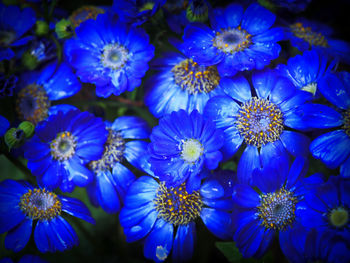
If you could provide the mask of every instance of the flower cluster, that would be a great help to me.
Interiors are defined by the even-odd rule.
[[[248,257],[253,262],[282,260],[294,263],[316,261],[343,263],[350,262],[350,44],[336,29],[336,16],[332,27],[315,20],[311,14],[327,8],[326,3],[314,12],[315,4],[310,0],[227,1],[221,6],[210,0],[171,1],[161,0],[150,1],[116,0],[105,6],[79,6],[76,2],[29,1],[4,1],[0,6],[0,229],[2,241],[0,262],[27,262],[68,261],[101,261],[141,262],[144,258],[157,262],[211,261],[226,258],[232,263]]]

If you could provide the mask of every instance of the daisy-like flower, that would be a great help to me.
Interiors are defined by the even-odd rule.
[[[298,215],[298,211],[304,208],[302,201],[306,193],[322,181],[319,175],[314,175],[308,178],[304,178],[307,171],[306,160],[298,156],[288,170],[288,163],[280,159],[279,165],[274,164],[263,168],[262,170],[255,170],[253,176],[254,184],[259,190],[247,184],[239,184],[234,187],[232,196],[235,207],[233,215],[234,234],[233,237],[238,248],[244,257],[261,257],[268,249],[276,235],[278,233],[280,246],[286,257],[293,262],[299,254],[292,253],[290,247],[297,246],[301,241],[298,237],[302,235],[305,230],[300,222],[301,218]]]
[[[295,23],[289,25],[289,27],[285,28],[285,38],[289,40],[293,46],[298,48],[301,51],[305,51],[311,49],[318,49],[322,53],[326,55],[331,59],[335,58],[344,62],[348,64],[350,63],[350,43],[345,41],[332,38],[333,29],[325,24],[319,22],[308,20],[303,18],[299,18]]]
[[[313,259],[322,259],[328,262],[349,262],[350,256],[350,181],[339,176],[332,176],[326,183],[322,184],[305,195],[304,204],[304,208],[297,211],[297,216],[301,218],[301,223],[307,228],[315,228],[308,235],[309,242],[313,242],[313,244],[305,247],[306,257]]]
[[[22,88],[17,92],[16,106],[16,110],[20,120],[26,120],[31,122],[36,125],[36,124],[45,119],[56,110],[57,106],[54,106],[51,110],[51,101],[54,101],[72,96],[80,90],[81,84],[73,73],[72,70],[67,63],[63,62],[58,65],[56,61],[47,65],[41,72],[31,72],[22,76],[21,77],[19,86]]]
[[[148,20],[152,16],[153,16],[166,1],[167,0],[113,0],[113,11],[117,13],[120,20],[128,24],[132,24],[136,26],[142,24]]]
[[[80,201],[74,198],[56,195],[55,193],[48,191],[44,188],[35,188],[26,182],[10,180],[5,180],[0,185],[0,201],[1,205],[0,210],[0,233],[8,232],[5,238],[5,247],[17,252],[23,249],[29,241],[32,231],[33,226],[35,223],[34,232],[34,240],[39,251],[43,253],[45,252],[64,251],[78,244],[79,240],[74,230],[66,220],[61,216],[64,213],[77,217],[94,224],[95,222],[86,206]]]
[[[108,124],[107,130],[109,135],[104,147],[104,153],[100,159],[89,163],[88,166],[95,174],[95,180],[88,188],[89,197],[95,205],[100,205],[107,212],[114,213],[120,210],[124,197],[129,186],[135,179],[134,174],[122,164],[125,160],[142,170],[142,161],[147,154],[147,142],[139,139],[149,139],[150,128],[145,121],[137,117],[127,116],[116,118],[112,124]]]
[[[201,24],[191,24],[185,28],[183,39],[184,41],[184,49],[187,56],[202,65],[212,65],[216,64],[220,75],[230,76],[234,75],[238,71],[257,69],[261,69],[270,63],[271,60],[278,57],[281,48],[276,42],[282,40],[283,36],[283,31],[279,28],[271,28],[275,20],[275,15],[266,9],[256,3],[252,4],[244,11],[242,6],[238,4],[231,4],[225,9],[214,9],[211,19],[211,28]]]
[[[298,55],[289,59],[287,65],[279,64],[276,69],[282,75],[290,79],[293,83],[298,89],[308,91],[314,95],[319,92],[317,92],[318,83],[323,76],[333,68],[334,64],[332,61],[328,66],[327,64],[328,58],[322,54],[317,50],[313,50],[309,51],[305,51],[302,55]]]
[[[203,168],[215,169],[223,157],[219,150],[222,146],[224,140],[223,133],[215,128],[215,124],[210,120],[204,120],[202,115],[196,109],[190,114],[182,110],[166,115],[160,119],[159,125],[153,128],[150,138],[151,142],[148,147],[150,155],[150,160],[151,168],[161,181],[165,181],[167,187],[177,187],[185,182],[187,188],[190,193],[199,188],[201,178],[200,173]]]
[[[119,95],[126,90],[131,91],[141,84],[141,80],[148,68],[147,62],[154,56],[154,47],[149,44],[149,38],[145,31],[139,28],[133,27],[128,28],[126,25],[115,21],[111,15],[107,14],[99,14],[96,20],[88,20],[81,24],[76,30],[76,38],[69,39],[65,43],[65,53],[68,60],[75,69],[77,74],[83,82],[88,82],[96,85],[96,95],[102,97],[107,97],[112,94]]]
[[[212,178],[206,181],[201,185],[200,189],[189,194],[184,183],[177,187],[167,187],[164,182],[159,182],[148,176],[142,176],[133,183],[130,187],[125,198],[125,205],[122,209],[120,215],[120,222],[124,230],[127,242],[133,242],[139,240],[144,240],[144,256],[149,259],[159,262],[166,260],[172,249],[172,258],[174,262],[183,262],[191,259],[193,253],[196,236],[195,220],[201,218],[206,227],[216,236],[222,239],[228,239],[232,236],[230,211],[232,210],[232,201],[230,197],[232,193],[232,180],[226,176],[219,180]]]
[[[313,140],[310,145],[310,151],[315,158],[319,159],[326,164],[329,168],[334,169],[340,166],[340,174],[341,176],[350,178],[350,73],[346,72],[340,72],[338,73],[329,73],[320,81],[319,86],[320,93],[331,103],[337,108],[334,109],[322,104],[305,104],[300,109],[300,113],[304,122],[311,128],[336,128],[334,131],[327,132]]]
[[[93,116],[88,112],[81,112],[78,110],[71,110],[67,112],[60,111],[56,114],[52,114],[44,121],[40,123],[36,127],[35,133],[31,140],[24,145],[25,149],[24,156],[28,161],[27,166],[38,179],[39,184],[50,189],[60,186],[62,191],[72,191],[75,185],[83,187],[93,181],[93,174],[85,165],[93,160],[98,160],[102,155],[104,148],[104,144],[107,139],[108,133],[102,120]]]
[[[21,10],[18,6],[10,5],[6,6],[0,3],[0,61],[5,59],[10,60],[15,54],[11,48],[23,45],[27,43],[32,37],[31,36],[23,37],[26,32],[33,27],[36,21],[35,12],[30,8],[25,8]]]
[[[145,96],[145,103],[149,108],[153,115],[159,118],[174,111],[182,109],[190,113],[194,110],[198,110],[202,114],[205,105],[210,98],[216,96],[225,94],[223,88],[220,84],[221,78],[217,69],[216,65],[208,66],[202,66],[191,59],[179,53],[169,52],[164,57],[156,60],[152,63],[155,69],[159,70],[159,74],[154,74],[146,83],[147,92]],[[183,51],[180,45],[177,45],[180,51]]]
[[[211,119],[216,123],[216,127],[223,130],[225,134],[225,141],[222,151],[225,157],[231,157],[239,148],[243,143],[247,145],[239,161],[237,171],[237,175],[239,183],[250,183],[252,171],[256,168],[266,165],[277,157],[289,158],[289,153],[295,156],[300,155],[306,156],[308,152],[309,141],[308,137],[302,134],[288,129],[288,127],[294,129],[306,129],[306,125],[302,122],[297,108],[312,97],[311,93],[299,90],[286,78],[279,75],[274,70],[263,70],[265,71],[255,72],[252,76],[253,89],[252,91],[249,83],[244,77],[240,75],[233,78],[226,78],[221,80],[228,95],[215,97],[209,100],[204,110],[204,117]]]

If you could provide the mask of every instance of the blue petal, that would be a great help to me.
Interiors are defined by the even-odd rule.
[[[220,83],[220,84],[223,88],[225,93],[232,98],[237,100],[241,102],[243,102],[247,101],[251,99],[251,93],[250,86],[246,78],[242,75],[238,75],[233,78],[221,78]]]
[[[287,173],[285,175],[280,171],[276,169],[276,165],[274,164],[278,163],[278,159],[275,163],[270,165],[265,166],[263,169],[261,169],[253,171],[252,185],[256,187],[261,191],[265,193],[273,192],[279,189],[283,184],[286,178]],[[288,163],[286,163],[287,165],[288,167]]]
[[[286,230],[280,232],[279,237],[279,241],[281,249],[286,257],[292,262],[302,262],[304,261],[304,257],[300,254],[295,246],[293,246],[293,239],[291,236],[292,233],[299,230],[295,228],[297,227],[290,227]],[[299,241],[303,247],[305,245],[304,244],[303,240],[298,239],[298,243]]]
[[[173,239],[173,232],[174,230],[173,225],[168,223],[161,219],[158,219],[151,232],[145,241],[144,250],[144,254],[146,258],[153,260],[156,262],[162,262],[167,258],[170,253],[172,247]]]
[[[252,41],[255,42],[275,42],[280,41],[284,38],[283,31],[281,28],[272,28],[263,32],[252,37]]]
[[[79,200],[75,198],[64,196],[59,196],[62,206],[62,211],[71,215],[77,217],[86,221],[92,224],[95,224],[95,220],[92,217],[89,210],[84,203]]]
[[[61,184],[62,178],[62,170],[64,169],[61,163],[62,162],[60,162],[56,160],[52,160],[52,161],[45,173],[42,175],[41,179],[41,183],[50,189],[53,189],[57,187]]]
[[[242,144],[244,139],[240,134],[238,130],[237,130],[235,126],[233,126],[224,130],[225,136],[225,141],[224,145],[221,149],[222,153],[224,154],[224,158],[228,158],[234,155],[239,148]]]
[[[5,245],[6,249],[9,249],[15,251],[13,252],[18,252],[24,248],[28,242],[29,241],[32,230],[32,220],[30,219],[24,219],[26,220],[22,220],[22,222],[10,231],[8,233],[5,239]]]
[[[121,131],[122,137],[128,139],[145,139],[149,137],[150,133],[150,128],[146,121],[138,117],[130,116],[123,116],[116,119],[115,120],[112,125],[112,129],[116,131]]]
[[[324,78],[320,79],[319,83],[318,88],[325,98],[333,104],[340,108],[345,110],[349,108],[350,106],[350,94],[339,77],[335,74],[329,73]],[[344,84],[349,86],[349,83]]]
[[[124,227],[124,233],[126,236],[126,241],[129,242],[133,242],[143,238],[151,231],[157,219],[158,213],[157,211],[153,210],[142,219],[141,221],[134,225],[128,228]]]
[[[77,156],[73,156],[65,165],[65,166],[69,171],[69,176],[76,185],[82,187],[86,186],[87,184],[91,182],[93,178],[93,174],[87,167],[83,166],[80,160]]]
[[[278,159],[280,163],[284,163],[282,164],[288,166],[288,163],[289,157],[287,152],[280,140],[276,140],[275,142],[270,142],[265,145],[261,146],[260,153],[260,158],[262,166],[264,167],[271,164],[271,160],[275,160]]]
[[[291,188],[300,180],[305,176],[308,169],[308,163],[306,159],[300,156],[297,156],[290,168],[289,174],[288,175],[288,179],[286,185],[287,188]]]
[[[350,178],[350,158],[346,158],[348,159],[340,166],[340,175],[345,178]]]
[[[143,204],[137,207],[132,208],[124,207],[122,208],[120,213],[119,216],[120,224],[125,228],[130,228],[142,221],[146,216],[155,210],[155,205],[151,199],[149,202],[144,205]]]
[[[9,60],[13,58],[15,54],[10,48],[4,48],[6,49],[1,48],[0,51],[0,63],[3,60]]]
[[[255,255],[263,243],[265,243],[264,236],[265,238],[264,231],[265,233],[265,228],[260,226],[256,227],[254,225],[254,229],[253,227],[251,228],[255,230],[254,231],[251,235],[251,236],[247,242],[248,242],[244,247],[242,251],[242,253],[244,256],[245,257],[251,257]],[[245,234],[249,236],[250,233]]]
[[[6,132],[10,125],[9,121],[4,117],[0,115],[0,136],[3,136]]]
[[[123,198],[129,187],[135,180],[136,178],[134,174],[128,169],[120,163],[116,163],[113,167],[113,169],[112,174],[114,183],[118,190],[118,193],[123,196],[120,196]]]
[[[292,82],[288,79],[283,77],[278,77],[280,78],[277,78],[274,86],[272,90],[270,95],[270,99],[273,103],[278,104],[279,104],[291,98],[295,93],[297,91],[295,87]]]
[[[214,209],[208,208],[202,208],[201,213],[201,218],[208,229],[216,236],[222,239],[228,239],[232,238],[232,226],[231,217],[229,213]]]
[[[310,146],[310,150],[312,154],[315,158],[320,159],[328,166],[332,169],[336,168],[344,162],[348,157],[350,153],[350,139],[348,135],[342,130],[337,130],[322,135],[313,141]]]
[[[217,168],[219,163],[222,159],[222,153],[220,151],[216,151],[214,152],[206,153],[205,156],[205,164],[208,169],[212,170]]]
[[[51,115],[55,115],[59,112],[57,111],[62,111],[65,115],[68,111],[72,110],[76,110],[78,109],[74,106],[66,104],[62,104],[58,105],[55,105],[50,107],[49,110],[48,114],[49,116]]]
[[[233,191],[232,198],[235,203],[236,204],[241,207],[246,208],[254,208],[260,205],[260,199],[258,193],[255,191],[249,186],[241,184],[237,184],[234,188]]]
[[[257,147],[248,145],[247,146],[242,155],[239,161],[237,169],[237,174],[238,182],[241,183],[250,183],[252,175],[253,170],[261,167],[260,160],[260,158]]]
[[[146,203],[151,202],[155,198],[159,184],[151,177],[147,176],[143,176],[139,178],[129,187],[127,194],[125,198],[125,207],[134,208],[138,207]]]
[[[279,103],[279,108],[285,113],[291,110],[294,110],[294,108],[298,107],[306,102],[311,100],[312,98],[312,94],[309,92],[304,91],[300,90],[297,90],[293,95],[284,101],[280,104]]]
[[[273,24],[276,18],[274,14],[260,5],[254,3],[249,6],[245,11],[242,21],[242,28],[247,30],[249,34],[255,35],[263,32],[270,28]]]
[[[211,19],[211,24],[213,28],[217,31],[219,31],[224,28],[236,28],[240,23],[243,16],[243,11],[244,11],[242,6],[238,4],[229,4],[224,10],[220,9],[217,8],[213,10],[213,19]]]
[[[200,194],[205,198],[210,198],[208,199],[216,198],[220,198],[224,196],[224,189],[220,183],[216,180],[212,179],[214,180],[208,180],[203,183],[200,189]]]
[[[143,156],[147,155],[148,153],[147,146],[148,148],[148,142],[140,141],[130,141],[125,144],[125,146],[124,157],[133,165],[139,169],[141,169],[143,161]]]
[[[306,136],[303,134],[297,132],[284,130],[280,136],[280,139],[283,144],[283,145],[288,151],[288,152],[294,156],[302,155],[303,156],[307,156],[309,149],[310,139]]]
[[[99,203],[104,210],[109,213],[115,213],[119,211],[121,206],[117,191],[117,190],[114,185],[114,184],[111,172],[107,170],[103,172],[99,172],[96,176],[96,185],[97,195],[99,202]]]
[[[271,69],[266,69],[266,70],[254,72],[252,76],[252,82],[255,89],[259,98],[265,98],[265,99],[269,96],[271,91],[275,85],[277,79],[274,71],[270,70]]]
[[[192,258],[195,242],[196,237],[195,224],[194,222],[190,222],[186,225],[180,225],[178,226],[175,238],[173,244],[172,258],[173,262],[181,262],[190,260]]]

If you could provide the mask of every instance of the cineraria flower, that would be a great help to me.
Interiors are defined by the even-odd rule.
[[[233,215],[234,234],[233,238],[238,248],[244,257],[261,257],[269,247],[277,233],[278,234],[280,246],[286,257],[293,262],[296,255],[291,253],[289,248],[299,242],[298,236],[302,235],[304,229],[300,223],[301,218],[298,215],[298,211],[304,208],[301,203],[306,193],[322,181],[318,174],[304,179],[307,170],[306,159],[297,157],[288,172],[288,162],[284,162],[283,159],[279,159],[282,163],[264,167],[262,170],[256,169],[253,174],[253,179],[258,190],[249,185],[243,184],[239,184],[234,187],[232,196],[234,204],[236,205]]]
[[[202,114],[205,105],[210,98],[216,96],[225,94],[220,83],[220,77],[216,65],[210,66],[202,66],[182,54],[173,52],[168,52],[164,58],[159,58],[153,62],[154,68],[160,71],[158,74],[155,74],[146,82],[147,92],[145,96],[145,102],[152,114],[158,118],[175,111],[182,109],[190,113],[194,110],[198,110]],[[181,47],[178,48],[182,51]]]
[[[283,39],[283,31],[279,28],[270,28],[274,23],[275,19],[275,15],[266,9],[259,5],[254,3],[249,6],[244,13],[242,5],[236,4],[231,4],[225,9],[214,9],[210,28],[202,24],[191,24],[185,28],[184,37],[183,35],[185,55],[202,65],[212,65],[216,64],[220,75],[231,76],[238,71],[257,69],[261,69],[270,63],[271,60],[278,57],[281,48],[276,42]]]
[[[0,3],[0,61],[4,60],[4,59],[8,60],[12,58],[15,54],[10,47],[15,47],[26,44],[31,38],[31,36],[23,37],[23,36],[29,29],[33,27],[36,21],[35,12],[30,8],[25,8],[21,10],[18,6],[12,5],[6,6]]]
[[[307,7],[311,1],[312,0],[270,0],[273,4],[278,6],[281,7],[287,8],[290,11],[295,12],[295,13],[304,11]]]
[[[326,262],[349,262],[350,258],[350,194],[350,180],[336,176],[331,176],[327,182],[314,189],[305,195],[304,208],[297,211],[297,216],[301,218],[300,222],[307,228],[314,228],[316,233],[312,232],[308,234],[309,242],[313,242],[313,245],[306,244],[305,250],[306,256],[312,259],[322,259]]]
[[[147,153],[147,147],[148,143],[138,139],[149,139],[150,129],[145,121],[137,117],[124,116],[118,118],[107,128],[109,135],[104,147],[104,153],[100,159],[89,163],[89,168],[95,173],[95,180],[88,188],[89,197],[95,205],[100,205],[107,212],[114,213],[119,211],[128,187],[135,179],[134,174],[121,163],[126,160],[138,168],[141,168],[141,163],[144,157]]]
[[[337,108],[331,108],[325,105],[317,104],[306,104],[300,107],[300,113],[304,122],[311,128],[337,128],[318,137],[310,144],[310,151],[315,158],[319,159],[326,164],[329,168],[334,169],[340,166],[340,174],[341,176],[350,178],[350,73],[346,72],[340,72],[336,74],[328,73],[319,83],[319,89],[323,96]]]
[[[84,5],[86,6],[82,6],[77,9],[70,15],[69,19],[71,22],[74,28],[78,27],[79,25],[89,19],[93,19],[95,20],[99,14],[101,14],[105,13],[105,10],[102,8],[96,6],[88,5]]]
[[[18,78],[14,75],[6,76],[2,73],[0,73],[0,98],[7,97],[11,97],[13,94],[13,90],[15,89],[17,82]]]
[[[327,58],[318,51],[316,50],[312,50],[310,51],[305,51],[302,55],[298,55],[289,59],[286,65],[280,63],[277,67],[277,71],[282,75],[290,79],[293,83],[298,89],[307,91],[315,95],[317,91],[318,84],[321,78],[329,71],[333,68],[334,62],[327,66]]]
[[[232,201],[230,197],[232,193],[232,181],[228,178],[220,181],[213,178],[204,182],[198,191],[194,191],[190,194],[187,190],[184,183],[176,187],[167,187],[163,181],[159,183],[151,177],[147,176],[142,176],[133,183],[130,187],[125,198],[125,205],[122,209],[120,215],[120,222],[124,230],[127,242],[133,242],[139,240],[144,239],[144,256],[149,259],[159,262],[166,260],[172,249],[172,258],[174,262],[182,262],[191,259],[193,253],[196,236],[195,220],[200,217],[208,229],[216,236],[222,239],[228,239],[232,236],[230,212],[232,209]]]
[[[159,125],[153,128],[150,138],[151,142],[148,147],[150,155],[150,160],[151,168],[161,181],[165,181],[167,187],[177,187],[187,181],[186,187],[190,193],[199,188],[201,179],[200,172],[205,167],[209,169],[215,169],[223,157],[219,150],[222,146],[224,140],[223,133],[215,128],[215,124],[210,120],[204,120],[202,115],[195,110],[189,114],[182,110],[164,116],[159,121]]]
[[[310,21],[305,19],[300,18],[294,23],[285,28],[285,38],[291,41],[291,44],[296,47],[302,52],[310,49],[318,49],[322,53],[326,55],[331,59],[335,58],[341,60],[346,63],[350,64],[350,43],[341,40],[335,39],[331,37],[333,30],[328,26],[319,22],[314,21]]]
[[[229,95],[215,97],[209,100],[204,110],[204,117],[214,120],[217,128],[223,130],[225,134],[225,141],[222,151],[225,157],[231,157],[239,148],[243,142],[247,145],[239,161],[237,171],[238,181],[241,183],[249,183],[251,174],[254,169],[265,165],[277,157],[282,157],[288,159],[288,153],[295,156],[299,155],[306,156],[308,152],[309,141],[308,137],[300,133],[287,129],[288,127],[294,129],[306,129],[306,125],[302,122],[300,117],[296,114],[298,107],[311,98],[311,93],[296,89],[292,83],[287,78],[280,76],[273,70],[263,70],[265,71],[256,72],[252,75],[253,92],[248,82],[244,77],[240,75],[233,78],[226,78],[221,80],[225,88],[225,92]]]
[[[48,263],[48,261],[42,259],[38,256],[32,255],[24,255],[19,259],[18,263]],[[0,259],[0,263],[13,263],[15,262],[11,259],[7,257],[6,258]]]
[[[88,112],[81,112],[78,110],[71,110],[64,113],[60,111],[55,114],[50,115],[45,121],[39,123],[36,127],[35,133],[32,139],[24,145],[25,149],[24,157],[28,160],[27,166],[38,179],[39,184],[50,189],[60,187],[62,191],[72,191],[75,185],[83,187],[93,181],[93,173],[84,165],[93,160],[97,160],[101,157],[108,134],[102,119],[95,117]]]
[[[151,16],[153,16],[166,1],[167,0],[113,0],[113,11],[117,13],[120,20],[128,24],[132,24],[136,26],[140,25],[147,21]]]
[[[65,54],[68,60],[77,71],[76,73],[83,82],[88,82],[96,85],[96,95],[102,97],[107,97],[112,94],[119,95],[126,90],[131,91],[141,84],[141,80],[148,68],[147,62],[154,56],[154,47],[149,44],[149,38],[145,31],[139,28],[133,27],[128,28],[122,23],[114,21],[112,16],[108,14],[102,14],[97,16],[97,20],[88,20],[81,24],[76,30],[77,37],[70,39],[65,42]]]
[[[20,82],[21,89],[17,92],[16,110],[20,120],[26,120],[36,124],[45,119],[51,114],[51,101],[62,99],[72,96],[80,90],[81,84],[73,73],[69,65],[64,62],[58,65],[54,62],[48,65],[40,72],[31,72],[22,76]]]
[[[5,180],[0,185],[0,233],[8,232],[5,238],[5,247],[16,252],[20,251],[25,247],[29,240],[32,232],[32,228],[34,224],[34,240],[39,251],[43,253],[45,252],[64,251],[80,243],[74,230],[66,220],[62,216],[62,212],[82,219],[93,224],[95,222],[86,206],[80,201],[74,198],[56,195],[55,193],[48,191],[44,188],[35,188],[24,181]]]

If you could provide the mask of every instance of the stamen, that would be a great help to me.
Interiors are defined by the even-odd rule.
[[[216,66],[201,66],[199,65],[191,59],[186,59],[181,62],[173,67],[171,71],[173,72],[174,79],[176,84],[180,86],[183,90],[187,90],[188,94],[195,94],[204,92],[208,93],[216,88],[219,84],[220,80],[220,76],[217,70]]]
[[[304,40],[309,43],[310,46],[317,46],[328,47],[328,42],[326,38],[320,33],[315,32],[310,28],[312,27],[304,27],[302,23],[298,22],[291,25],[290,24],[290,28],[292,32],[295,36]]]
[[[193,139],[189,139],[185,141],[184,141],[181,146],[182,150],[181,155],[182,159],[190,163],[195,163],[203,153],[204,149],[202,145],[198,140]]]
[[[269,142],[273,142],[279,139],[282,132],[284,128],[283,125],[283,115],[281,111],[277,106],[266,99],[258,98],[254,97],[249,101],[244,103],[239,110],[236,118],[236,122],[237,128],[240,134],[248,145],[252,145],[257,147],[261,147]]]
[[[25,215],[33,220],[37,219],[42,221],[45,220],[49,220],[54,218],[60,215],[61,211],[61,202],[55,193],[47,191],[44,189],[38,189],[36,188],[32,190],[31,189],[26,193],[22,195],[21,199],[19,204],[20,208]]]
[[[217,32],[215,38],[213,38],[213,46],[214,46],[221,50],[225,53],[229,53],[232,54],[236,52],[241,51],[249,47],[252,43],[251,37],[253,37],[247,31],[241,28],[241,26],[236,27],[238,28],[230,29],[232,28],[225,29],[221,29],[221,32]]]
[[[118,44],[109,44],[105,46],[104,47],[103,52],[101,56],[101,60],[103,64],[104,67],[110,68],[114,70],[117,70],[124,67],[128,59],[128,50],[124,47]]]
[[[317,83],[315,82],[311,82],[313,83],[310,83],[301,88],[301,90],[303,90],[309,92],[314,95],[315,95],[315,94],[317,90]]]
[[[48,114],[48,110],[50,106],[50,101],[46,92],[43,87],[36,84],[31,84],[22,89],[18,94],[16,102],[16,110],[21,120],[26,120],[31,122],[36,125],[39,122],[47,118]]]
[[[51,141],[50,147],[51,149],[51,154],[53,158],[60,161],[64,161],[71,158],[74,155],[77,142],[76,141],[76,137],[71,134],[70,132],[66,131],[58,134],[57,135],[55,139]]]
[[[182,184],[178,187],[172,188],[174,187],[167,188],[163,181],[159,186],[154,202],[157,210],[159,212],[158,217],[161,218],[175,226],[178,225],[185,225],[195,220],[200,214],[203,204],[200,195],[199,191],[195,191],[191,194],[188,194],[186,190],[185,183]]]
[[[109,135],[107,141],[106,141],[103,155],[100,160],[90,162],[89,167],[96,173],[100,171],[103,171],[112,169],[114,164],[118,162],[122,162],[124,158],[125,142],[123,138],[120,133],[115,131],[111,129],[107,129],[109,130]]]
[[[329,223],[335,228],[341,229],[342,228],[349,224],[349,211],[347,208],[343,207],[338,207],[333,209],[328,213],[328,215]]]
[[[350,108],[346,110],[343,114],[343,125],[342,127],[347,135],[350,137]]]
[[[293,192],[286,190],[282,187],[281,189],[273,193],[264,194],[260,196],[260,206],[257,207],[258,213],[257,212],[258,217],[262,220],[262,225],[266,228],[277,230],[285,230],[287,226],[291,225],[295,219],[295,210],[298,200],[295,196]]]

